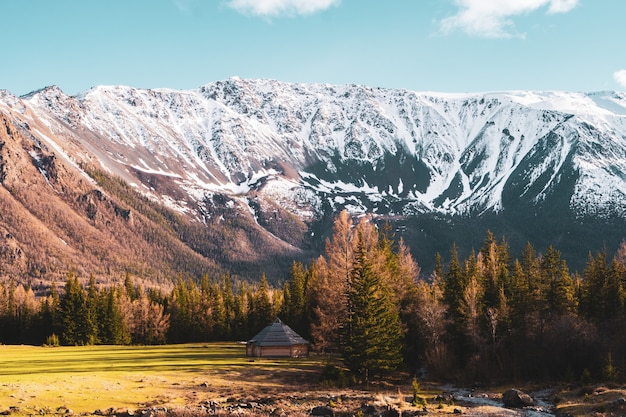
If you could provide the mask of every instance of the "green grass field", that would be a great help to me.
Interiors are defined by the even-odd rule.
[[[161,406],[171,409],[183,406],[196,406],[206,401],[228,404],[271,398],[276,400],[275,406],[294,416],[307,416],[311,407],[328,404],[331,392],[334,398],[342,397],[342,402],[336,405],[337,409],[352,413],[364,403],[377,404],[382,408],[388,403],[405,409],[416,410],[409,405],[411,388],[409,377],[403,385],[380,385],[365,391],[356,387],[340,390],[334,390],[319,384],[319,376],[327,358],[318,356],[302,359],[253,359],[245,357],[245,345],[232,343],[214,343],[139,347],[117,346],[63,347],[52,348],[28,346],[0,346],[0,415],[10,411],[11,416],[56,415],[66,414],[67,408],[77,415],[90,415],[101,409],[105,414],[109,408],[119,412]],[[560,410],[578,416],[596,415],[597,410],[617,410],[606,415],[623,415],[624,406],[617,405],[617,399],[626,396],[623,387],[618,390],[602,389],[598,394],[582,397],[574,393],[561,392],[563,399],[558,405]],[[483,415],[501,415],[502,409],[495,407],[466,408],[456,405],[438,406],[435,399],[441,389],[421,389],[420,394],[428,398],[428,411],[431,416],[451,415],[455,408]]]
[[[245,357],[245,345],[231,343],[136,347],[114,346],[64,347],[0,346],[0,412],[13,408],[17,414],[40,414],[55,413],[58,408],[67,408],[76,413],[92,413],[96,410],[127,408],[134,409],[159,405],[173,405],[196,404],[206,400],[219,401],[230,397],[243,399],[247,395],[272,395],[290,385],[298,387],[315,380],[323,363],[323,358],[293,359],[253,359]]]

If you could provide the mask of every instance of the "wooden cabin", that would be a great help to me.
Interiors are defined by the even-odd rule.
[[[255,336],[246,343],[246,355],[249,357],[304,357],[308,356],[309,343],[287,325],[283,323],[280,319],[276,319],[272,324],[267,326]]]

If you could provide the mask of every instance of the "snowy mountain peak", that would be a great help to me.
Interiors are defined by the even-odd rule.
[[[163,89],[147,90],[116,86],[100,86],[70,98],[53,86],[22,97],[25,104],[51,127],[80,142],[105,167],[154,197],[166,200],[184,212],[192,206],[202,212],[207,197],[220,192],[240,199],[246,206],[256,197],[277,203],[298,214],[315,217],[325,205],[335,210],[345,206],[352,210],[404,215],[428,212],[462,214],[504,211],[518,200],[539,206],[557,194],[568,200],[569,207],[582,215],[620,213],[626,205],[626,95],[612,92],[589,93],[515,91],[474,94],[454,94],[385,89],[354,85],[300,84],[233,78],[185,91]]]

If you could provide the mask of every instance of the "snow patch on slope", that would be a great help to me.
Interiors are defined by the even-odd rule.
[[[66,123],[73,131],[90,132],[80,137],[111,166],[132,176],[133,170],[172,181],[193,201],[202,201],[209,192],[241,196],[256,192],[288,208],[301,217],[312,218],[327,199],[336,210],[345,205],[357,211],[388,209],[397,213],[434,211],[451,214],[504,210],[502,197],[514,173],[524,172],[525,191],[538,190],[534,201],[542,201],[560,182],[563,169],[580,171],[570,205],[581,213],[603,213],[626,204],[626,167],[622,160],[626,139],[626,96],[618,93],[583,93],[518,91],[471,94],[424,93],[351,85],[293,84],[267,80],[228,79],[185,91],[162,89],[144,90],[118,86],[96,87],[72,98],[53,87],[23,97],[27,106],[49,123]],[[531,158],[536,166],[523,166]]]

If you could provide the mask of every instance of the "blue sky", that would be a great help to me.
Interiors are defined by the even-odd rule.
[[[70,95],[97,85],[127,85],[144,88],[192,89],[210,82],[235,76],[246,78],[267,78],[291,82],[321,82],[335,84],[356,84],[423,91],[468,92],[528,89],[581,91],[626,90],[626,23],[626,1],[622,0],[105,0],[0,0],[0,87],[19,95],[49,85],[57,85]]]

